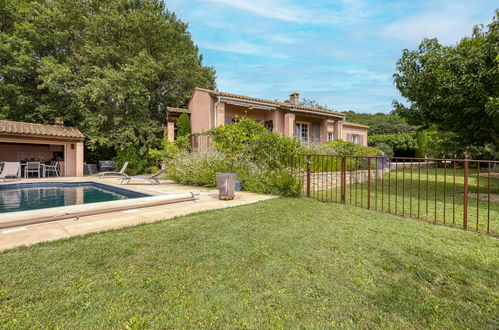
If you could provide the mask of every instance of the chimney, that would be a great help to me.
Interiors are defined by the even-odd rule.
[[[60,126],[64,126],[63,118],[61,117],[55,117],[54,120],[54,125]]]
[[[299,93],[295,92],[291,94],[290,93],[289,103],[293,105],[299,105]]]

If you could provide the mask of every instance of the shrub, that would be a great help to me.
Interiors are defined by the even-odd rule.
[[[374,147],[383,144],[390,146],[393,151],[394,155],[406,155],[409,153],[412,157],[412,152],[416,151],[417,145],[416,139],[414,133],[401,133],[397,134],[373,135],[368,137],[368,145]]]
[[[144,153],[134,149],[127,149],[118,151],[116,156],[112,159],[117,168],[121,167],[127,160],[129,163],[125,173],[129,174],[133,174],[132,175],[144,173],[149,168],[153,166],[157,166],[157,161],[150,157],[149,153]]]
[[[419,158],[425,158],[427,154],[428,139],[426,130],[418,130],[416,133],[415,137],[416,141],[416,149],[415,156]]]
[[[176,122],[177,130],[177,136],[176,138],[187,136],[188,137],[191,133],[191,127],[190,120],[189,116],[185,113],[182,113],[179,117]]]
[[[373,147],[381,151],[385,156],[392,157],[394,156],[394,152],[392,147],[386,143],[378,143],[380,144],[375,144]]]
[[[273,168],[283,166],[293,154],[299,152],[301,145],[299,141],[293,138],[284,137],[276,133],[269,132],[262,124],[249,119],[242,119],[228,125],[219,126],[209,131],[213,138],[213,145],[217,150],[225,152],[231,159],[245,159],[256,163],[261,166],[265,166]]]
[[[181,151],[176,154],[174,158],[170,159],[167,163],[167,168],[166,173],[167,177],[178,183],[192,185],[198,185],[212,187],[216,186],[215,172],[228,172],[233,170],[233,165],[225,153],[215,150],[211,150],[203,152],[195,152],[189,153],[186,151]]]

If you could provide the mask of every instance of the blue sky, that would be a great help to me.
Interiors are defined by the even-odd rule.
[[[301,98],[313,99],[338,111],[353,110],[359,112],[390,112],[392,99],[401,99],[392,81],[396,61],[404,48],[416,49],[424,37],[436,37],[444,44],[453,44],[471,33],[473,25],[490,23],[498,3],[493,0],[422,0],[402,1],[380,0],[340,0],[336,1],[310,0],[166,0],[167,8],[189,25],[189,31],[204,57],[204,64],[215,67],[217,74],[217,87],[222,91],[281,101],[285,100],[291,92],[299,92]]]

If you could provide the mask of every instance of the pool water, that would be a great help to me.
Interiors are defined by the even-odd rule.
[[[147,197],[148,195],[124,189],[114,187],[103,184],[91,182],[71,183],[28,183],[0,185],[0,213],[22,211],[64,206],[101,202],[143,197]]]

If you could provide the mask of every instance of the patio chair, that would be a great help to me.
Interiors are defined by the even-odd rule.
[[[31,173],[37,173],[39,179],[40,177],[40,162],[27,162],[25,170],[25,178],[28,178],[30,172]]]
[[[122,185],[125,180],[128,185],[130,181],[132,179],[141,179],[146,181],[150,183],[151,185],[160,184],[160,183],[156,178],[163,173],[166,169],[166,167],[162,167],[160,170],[153,174],[148,176],[141,175],[133,176],[125,175],[124,177],[120,178],[121,182]]]
[[[128,165],[128,162],[125,162],[122,167],[120,171],[119,172],[113,171],[108,171],[99,173],[98,176],[100,178],[104,177],[106,175],[110,175],[126,177],[127,175],[125,172],[126,169]]]
[[[0,179],[3,179],[4,183],[7,177],[14,177],[20,180],[20,163],[18,162],[5,162],[2,170],[0,173]]]
[[[59,177],[58,167],[59,163],[56,161],[52,161],[51,160],[50,165],[45,165],[45,170],[47,177],[50,172],[54,173],[56,177]]]

